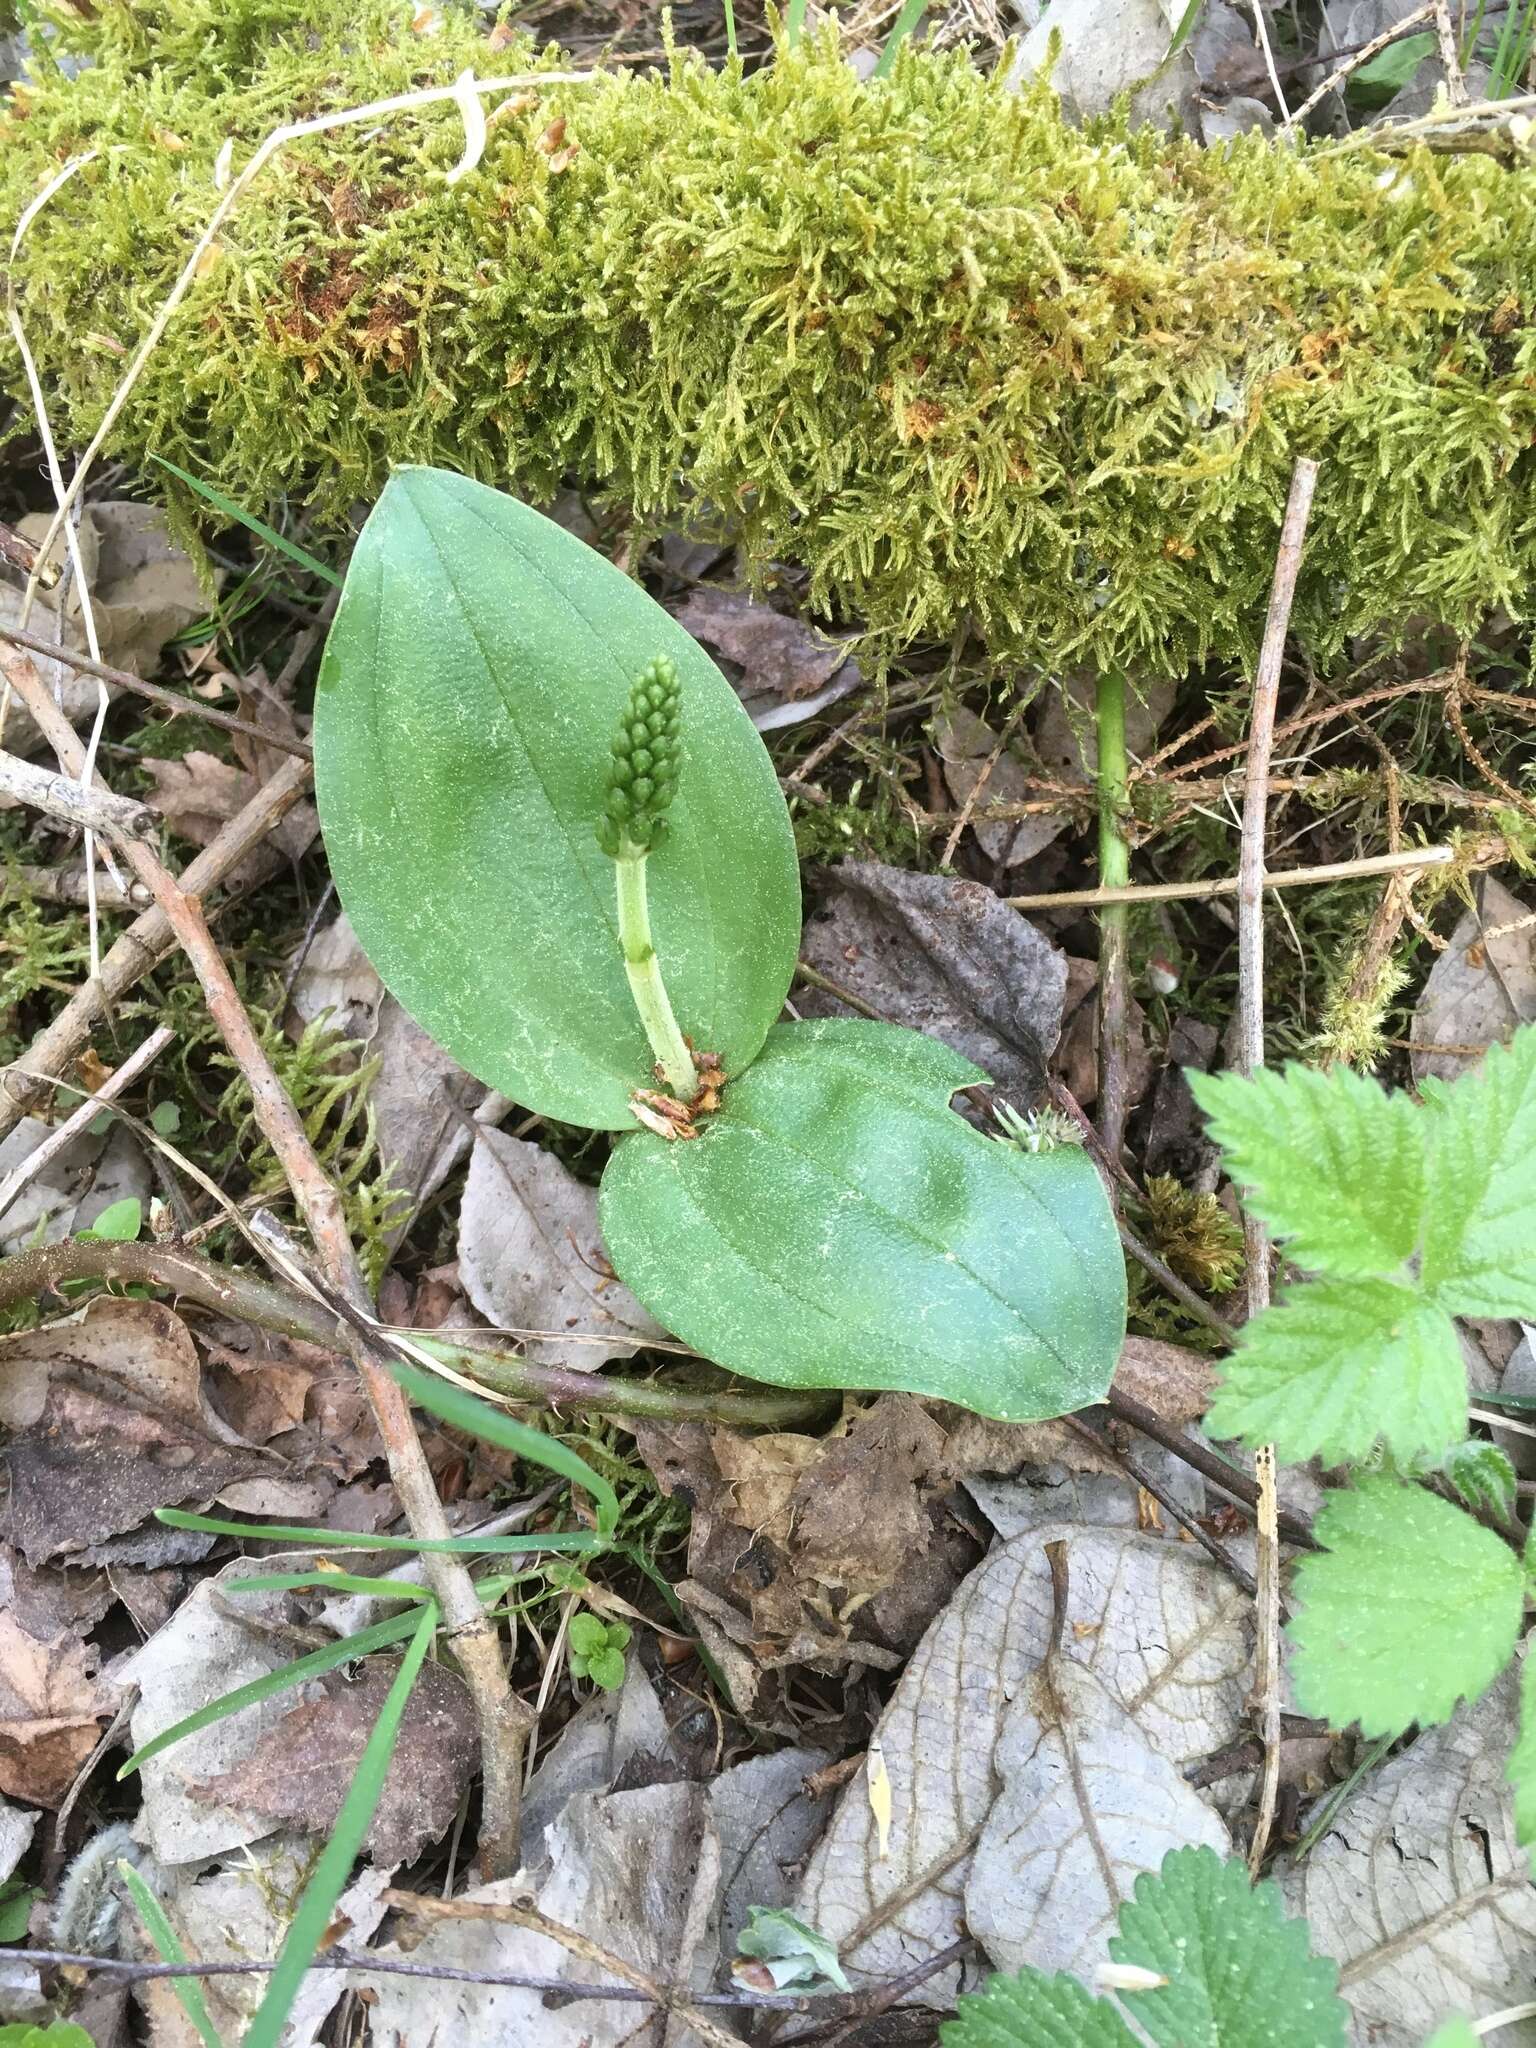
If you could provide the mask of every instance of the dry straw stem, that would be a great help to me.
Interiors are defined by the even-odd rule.
[[[125,1061],[92,1093],[87,1093],[77,1108],[44,1139],[0,1183],[0,1217],[20,1192],[61,1151],[90,1126],[102,1106],[119,1096],[145,1073],[175,1036],[167,1027],[159,1027],[149,1034]]]
[[[1268,782],[1278,693],[1287,633],[1310,512],[1318,478],[1318,463],[1304,458],[1296,462],[1282,526],[1263,641],[1254,684],[1242,825],[1238,899],[1239,974],[1236,1066],[1250,1075],[1264,1064],[1263,891]],[[1254,1696],[1264,1754],[1259,1809],[1248,1862],[1255,1875],[1261,1867],[1275,1815],[1281,1758],[1280,1555],[1274,1449],[1266,1443],[1255,1455],[1255,1473],[1258,1490],[1258,1571],[1257,1642]],[[1268,1245],[1262,1226],[1250,1210],[1244,1212],[1248,1317],[1253,1318],[1269,1301]]]
[[[368,1291],[347,1230],[341,1197],[317,1158],[303,1124],[273,1067],[207,927],[200,900],[181,887],[148,846],[123,836],[123,857],[153,897],[199,980],[209,1011],[251,1091],[256,1122],[281,1165],[333,1286],[363,1314],[372,1314]],[[511,1692],[494,1626],[485,1615],[466,1565],[451,1554],[426,1553],[423,1564],[472,1699],[480,1730],[483,1779],[482,1863],[488,1876],[505,1875],[517,1862],[520,1801],[520,1770],[528,1713]],[[377,1355],[349,1329],[345,1346],[355,1360],[383,1440],[392,1479],[413,1535],[434,1541],[452,1535],[405,1398]],[[16,656],[5,671],[69,774],[89,774],[86,749],[53,702],[29,658]]]
[[[1351,52],[1335,68],[1281,124],[1285,130],[1296,130],[1330,93],[1341,88],[1351,75],[1410,30],[1437,14],[1436,0],[1428,0],[1425,4],[1393,23],[1388,29]]]
[[[1245,884],[1241,875],[1181,883],[1130,885],[1116,889],[1090,889],[1022,895],[1003,899],[1017,909],[1044,909],[1122,903],[1204,899],[1241,894]],[[1456,849],[1446,846],[1435,846],[1298,869],[1262,872],[1257,887],[1266,890],[1333,883],[1386,874],[1413,872],[1450,864],[1457,859]]]

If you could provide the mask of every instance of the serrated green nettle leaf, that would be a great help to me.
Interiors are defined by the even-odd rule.
[[[1425,1198],[1425,1134],[1411,1098],[1388,1092],[1343,1065],[1322,1071],[1291,1064],[1282,1071],[1262,1070],[1249,1077],[1188,1072],[1187,1080],[1250,1210],[1264,1221],[1298,1264],[1339,1277],[1394,1273],[1418,1248]]]
[[[658,655],[673,663],[681,686],[682,759],[664,838],[646,864],[651,920],[669,995],[684,1032],[734,1074],[755,1055],[789,988],[799,943],[799,886],[792,831],[770,759],[734,692],[697,643],[631,580],[560,527],[514,499],[439,469],[401,468],[391,479],[358,540],[321,671],[315,718],[316,787],[333,875],[358,937],[387,986],[440,1045],[486,1083],[546,1116],[594,1128],[631,1129],[630,1092],[651,1085],[654,1057],[631,996],[619,942],[613,865],[597,843],[614,735],[636,679]]]
[[[642,1132],[618,1142],[599,1193],[602,1233],[615,1269],[652,1314],[716,1363],[755,1379],[796,1387],[890,1388],[936,1396],[1002,1420],[1055,1416],[1103,1397],[1118,1360],[1125,1329],[1125,1275],[1115,1225],[1097,1172],[1083,1151],[1066,1147],[1031,1156],[975,1132],[948,1106],[954,1091],[986,1078],[947,1046],[886,1024],[835,1020],[780,1025],[693,1141],[670,1141]]]
[[[1430,1193],[1423,1250],[1422,1283],[1450,1313],[1491,1317],[1536,1317],[1536,1036],[1536,1026],[1518,1029],[1508,1047],[1493,1045],[1480,1066],[1437,1092],[1426,1122],[1430,1133]]]
[[[1528,1646],[1521,1670],[1520,1687],[1521,1696],[1519,1732],[1507,1762],[1507,1776],[1513,1790],[1516,1839],[1527,1848],[1536,1848],[1536,1660]]]
[[[1108,1950],[1116,1963],[1138,1965],[1166,1977],[1165,1986],[1144,1992],[1121,1991],[1118,1995],[1156,2048],[1345,2048],[1350,2014],[1338,1992],[1338,1965],[1310,1952],[1307,1923],[1286,1915],[1279,1889],[1268,1881],[1254,1887],[1241,1860],[1225,1860],[1208,1848],[1189,1847],[1168,1853],[1158,1871],[1137,1878],[1132,1899],[1123,1902]]]
[[[596,1511],[597,1537],[586,1537],[583,1548],[610,1537],[619,1523],[619,1503],[612,1484],[559,1439],[533,1428],[454,1384],[407,1365],[391,1362],[389,1371],[415,1403],[457,1428],[560,1475],[590,1495]]]
[[[1470,1509],[1486,1508],[1507,1518],[1513,1514],[1517,1493],[1517,1474],[1509,1456],[1496,1445],[1485,1440],[1473,1439],[1456,1444],[1445,1455],[1441,1468],[1445,1477]]]
[[[298,1990],[326,1931],[379,1804],[410,1692],[432,1645],[438,1619],[435,1604],[422,1610],[414,1633],[360,1757],[330,1835],[299,1900],[260,2005],[242,2041],[242,2048],[277,2048]]]
[[[1076,1978],[1063,1974],[1049,1975],[1027,1968],[1014,1976],[993,1975],[982,1992],[963,1996],[957,2001],[955,2018],[940,2025],[939,2036],[943,2048],[1136,2048],[1136,2039],[1111,2003],[1090,1993]]]
[[[1287,1629],[1294,1648],[1292,1672],[1300,1709],[1342,1727],[1357,1722],[1367,1736],[1397,1735],[1416,1722],[1430,1726],[1448,1720],[1461,1699],[1478,1697],[1510,1660],[1521,1622],[1525,1576],[1521,1562],[1504,1542],[1460,1509],[1414,1485],[1376,1477],[1329,1496],[1313,1530],[1324,1550],[1301,1559],[1294,1582],[1298,1609]]]
[[[1282,1461],[1297,1464],[1319,1454],[1329,1463],[1362,1462],[1380,1441],[1400,1458],[1440,1453],[1465,1432],[1467,1401],[1465,1367],[1454,1324],[1444,1312],[1406,1287],[1381,1278],[1307,1281],[1286,1290],[1277,1303],[1244,1327],[1237,1350],[1221,1365],[1223,1377],[1203,1426],[1216,1438],[1239,1438],[1253,1446],[1272,1441]]]

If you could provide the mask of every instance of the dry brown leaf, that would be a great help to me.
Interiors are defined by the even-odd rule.
[[[852,691],[863,680],[857,664],[848,658],[845,644],[759,599],[705,585],[694,590],[674,615],[686,630],[727,664],[734,686],[760,730],[797,722]]]
[[[933,734],[951,798],[961,808],[970,798],[996,748],[998,735],[981,719],[961,705],[936,721]],[[1043,812],[1015,821],[973,821],[971,828],[986,858],[1007,867],[1025,863],[1053,843],[1070,826],[1069,814]],[[1037,795],[1019,761],[1006,749],[996,758],[978,800],[978,809],[993,803],[1019,803]]]
[[[189,1787],[193,1797],[217,1805],[232,1805],[319,1836],[330,1834],[365,1745],[400,1666],[398,1658],[369,1657],[351,1682],[332,1674],[321,1697],[294,1708],[261,1736],[253,1750],[233,1769]],[[425,1664],[407,1701],[382,1794],[364,1845],[376,1863],[394,1866],[411,1861],[446,1832],[467,1789],[478,1750],[474,1715],[463,1681],[442,1666]]]
[[[0,1792],[30,1805],[57,1808],[100,1737],[100,1722],[115,1710],[115,1699],[93,1675],[94,1654],[71,1629],[44,1643],[26,1631],[11,1613],[0,1614]]]
[[[1047,1062],[1060,1030],[1066,979],[1066,959],[1028,921],[980,883],[923,875],[876,863],[846,862],[818,873],[802,943],[806,961],[886,1019],[941,1039],[982,1068],[997,1085],[1028,1104],[1044,1083]],[[824,990],[806,985],[796,990],[796,1005],[807,1016],[847,1016],[847,1007]]]
[[[597,1217],[597,1189],[578,1180],[551,1151],[506,1132],[477,1129],[460,1211],[458,1257],[460,1280],[473,1306],[496,1328],[571,1334],[548,1341],[531,1338],[524,1348],[535,1362],[592,1372],[611,1358],[629,1358],[647,1342],[668,1335],[612,1273],[604,1252]]]
[[[1415,1080],[1433,1076],[1448,1080],[1478,1064],[1478,1053],[1436,1051],[1436,1046],[1480,1045],[1507,1041],[1518,1025],[1536,1021],[1536,913],[1489,874],[1474,882],[1474,906],[1464,914],[1427,978],[1412,1021],[1412,1068]]]
[[[137,1526],[156,1508],[215,1497],[228,1484],[267,1473],[271,1462],[240,1441],[206,1406],[195,1347],[181,1319],[160,1303],[103,1299],[66,1321],[0,1340],[0,1420],[17,1433],[8,1453],[11,1483],[3,1533],[34,1563],[60,1554],[81,1552]]]

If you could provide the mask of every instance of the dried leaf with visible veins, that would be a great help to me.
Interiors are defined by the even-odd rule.
[[[231,1804],[324,1837],[333,1828],[354,1771],[400,1665],[398,1658],[368,1657],[355,1680],[332,1679],[321,1697],[294,1708],[264,1733],[251,1753],[232,1770],[189,1788],[195,1798],[214,1804]],[[376,1862],[393,1866],[411,1861],[452,1824],[478,1752],[472,1708],[462,1681],[439,1665],[425,1664],[407,1703],[381,1797],[364,1846]]]

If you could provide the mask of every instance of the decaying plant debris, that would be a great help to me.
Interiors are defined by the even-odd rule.
[[[1536,174],[1520,128],[1448,106],[1404,131],[1198,145],[1108,116],[1080,126],[962,46],[998,29],[975,0],[868,86],[852,64],[881,24],[729,26],[682,8],[665,53],[597,2],[535,17],[581,55],[436,7],[155,0],[30,13],[33,70],[0,111],[0,208],[11,223],[57,172],[10,265],[56,436],[83,446],[226,182],[276,124],[476,73],[534,82],[444,103],[289,145],[241,197],[131,395],[87,495],[80,539],[112,698],[96,772],[152,832],[111,846],[89,913],[77,836],[60,816],[0,811],[0,1376],[0,1942],[0,2019],[83,2027],[58,2047],[233,2045],[624,2044],[1129,2042],[1116,2000],[1159,2040],[1149,1920],[1214,1959],[1235,1943],[1276,2043],[1465,2048],[1450,2016],[1522,2007],[1535,1951],[1536,1704],[1498,1631],[1481,1697],[1433,1647],[1406,1676],[1360,1678],[1364,1735],[1321,1718],[1317,1617],[1350,1605],[1341,1500],[1450,1518],[1516,1631],[1532,1456],[1513,1398],[1536,1394],[1515,1254],[1432,1359],[1405,1357],[1326,1455],[1387,1444],[1402,1470],[1342,1485],[1207,1441],[1199,1421],[1265,1395],[1285,1454],[1289,1379],[1241,1324],[1268,1290],[1252,1159],[1206,1126],[1207,1073],[1296,1053],[1334,1080],[1507,1087],[1499,1046],[1536,1020],[1529,610],[1536,560]],[[955,1107],[1023,1155],[1083,1142],[1116,1200],[1130,1272],[1130,1330],[1106,1407],[1017,1427],[915,1397],[727,1384],[616,1279],[597,1219],[608,1140],[501,1096],[425,1037],[338,915],[309,790],[313,668],[352,534],[396,462],[434,463],[530,499],[639,580],[718,661],[773,751],[807,890],[791,1016],[908,1025],[987,1070]],[[80,780],[96,670],[25,646],[87,646],[74,574],[21,598],[49,512],[19,360],[0,337],[16,458],[0,476],[4,744]],[[1130,751],[1114,823],[1132,857],[1122,966],[1106,966],[1093,849],[1093,678],[1127,668]],[[1321,463],[1293,607],[1275,600],[1258,698],[1278,719],[1271,755],[1249,719],[1285,492],[1303,459]],[[1275,1228],[1293,1305],[1339,1285],[1283,1202]],[[1478,1162],[1518,1195],[1527,1103],[1508,1094]],[[240,1685],[254,1694],[117,1780],[117,1764]],[[297,557],[243,534],[159,457],[273,524]],[[395,1705],[367,1827],[348,1836],[349,1787]],[[1414,1606],[1362,1599],[1366,1621],[1457,1609],[1426,1556]],[[1269,96],[1275,62],[1239,26],[1231,77]],[[1401,1688],[1445,1692],[1444,1724],[1413,1733]],[[154,1904],[205,1980],[172,1984]],[[473,1383],[538,1432],[481,1430]],[[479,1556],[405,1555],[419,1539],[470,1531]],[[1209,1979],[1210,2040],[1246,2042]],[[1494,146],[1435,148],[1461,120]]]

